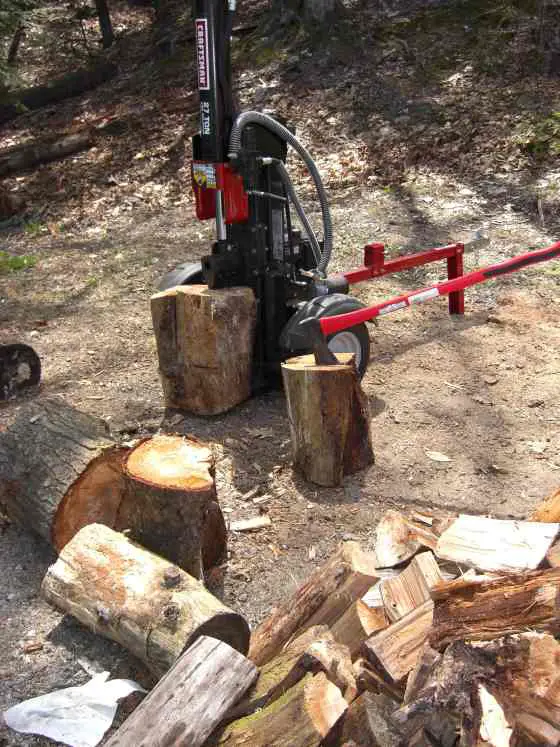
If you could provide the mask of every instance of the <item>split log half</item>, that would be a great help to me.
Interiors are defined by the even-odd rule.
[[[256,306],[253,290],[243,287],[210,290],[206,285],[187,285],[174,288],[154,295],[151,300],[153,327],[156,338],[160,373],[166,406],[204,415],[221,414],[250,397]]]
[[[364,641],[374,633],[387,627],[389,623],[384,610],[379,608],[371,608],[361,600],[356,600],[347,610],[332,626],[332,633],[336,641],[349,647],[352,659],[358,654]]]
[[[120,643],[146,663],[158,675],[162,675],[199,636],[206,635],[222,640],[237,650],[246,653],[249,641],[249,628],[244,618],[225,606],[207,591],[201,583],[180,569],[134,543],[125,536],[99,524],[93,524],[84,528],[65,546],[56,562],[49,569],[41,587],[46,599],[60,609],[71,614],[92,630]]]
[[[114,524],[122,489],[121,461],[127,450],[119,448],[110,437],[105,423],[73,408],[57,398],[48,398],[22,406],[15,421],[0,437],[0,500],[11,517],[38,534],[60,550],[82,526],[93,522]]]
[[[209,741],[210,745],[265,747],[319,747],[346,709],[347,704],[338,688],[328,680],[324,672],[315,675],[309,674],[277,700],[267,707],[228,725]]]
[[[435,553],[438,557],[478,568],[482,570],[509,573],[535,569],[539,566],[557,535],[560,528],[560,524],[535,522],[500,520],[477,516],[461,515],[442,534],[438,541]]]
[[[47,141],[37,141],[13,148],[0,151],[0,178],[29,169],[41,164],[60,159],[93,147],[92,133],[86,131],[63,136]]]
[[[405,570],[396,577],[380,581],[380,589],[387,617],[393,622],[397,621],[431,598],[430,591],[444,580],[432,552],[424,552],[415,556]]]
[[[534,571],[481,582],[457,580],[442,585],[431,591],[435,605],[432,630],[430,634],[430,644],[440,651],[453,641],[461,639],[477,641],[489,640],[503,635],[523,632],[529,628],[554,634],[560,632],[560,569],[553,568],[542,571]]]
[[[559,488],[546,498],[533,512],[530,517],[531,521],[546,522],[560,522],[560,488]]]
[[[317,365],[313,354],[290,359],[282,364],[282,375],[286,396],[295,467],[309,480],[322,486],[335,486],[340,484],[344,475],[352,474],[374,463],[374,458],[369,427],[369,415],[367,399],[361,387],[351,354],[338,354],[339,365]]]
[[[178,747],[201,747],[229,710],[255,681],[258,671],[252,663],[238,652],[225,643],[206,636],[201,636],[182,655],[106,744],[106,747],[159,747],[172,744]]]
[[[192,438],[186,439],[180,436],[157,435],[136,445],[127,457],[124,466],[124,491],[115,526],[118,531],[130,530],[130,537],[152,551],[178,565],[195,578],[201,578],[203,567],[203,540],[209,547],[205,550],[223,559],[226,551],[223,534],[218,520],[216,538],[209,537],[209,524],[204,537],[204,524],[209,511],[214,511],[215,498],[214,465],[210,449]],[[215,515],[211,520],[216,522]]]
[[[312,626],[323,624],[330,626],[334,624],[352,603],[361,598],[377,579],[375,567],[375,556],[362,550],[357,542],[344,542],[325,564],[317,569],[307,581],[298,589],[296,593],[261,623],[251,636],[251,645],[249,657],[259,666],[271,660],[282,648],[286,643]]]
[[[415,666],[421,654],[431,628],[434,606],[430,599],[399,620],[380,632],[375,634],[364,643],[363,650],[365,655],[375,665],[380,664],[394,683],[400,682]]]

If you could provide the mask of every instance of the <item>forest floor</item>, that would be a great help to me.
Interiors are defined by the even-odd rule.
[[[181,261],[197,259],[208,250],[212,227],[195,222],[189,180],[189,140],[197,125],[190,45],[170,62],[148,56],[149,19],[145,11],[117,8],[118,46],[110,53],[119,64],[118,77],[84,96],[18,118],[0,133],[0,148],[56,132],[71,132],[115,115],[125,124],[118,134],[100,134],[93,149],[3,182],[27,202],[25,218],[0,223],[0,250],[29,259],[28,269],[0,274],[0,341],[29,342],[43,361],[43,383],[34,397],[60,396],[76,407],[106,419],[115,435],[125,438],[159,430],[190,433],[213,444],[219,456],[217,475],[220,504],[231,520],[267,511],[272,526],[254,533],[229,533],[229,562],[211,579],[217,594],[255,625],[332,553],[339,540],[353,538],[372,548],[376,523],[386,508],[459,511],[521,518],[560,482],[560,263],[552,262],[467,291],[465,317],[449,317],[443,299],[387,318],[371,329],[372,355],[363,386],[370,400],[376,464],[332,490],[306,484],[292,471],[287,416],[281,391],[258,396],[223,416],[205,419],[164,411],[148,302],[160,276]],[[467,271],[559,239],[560,172],[553,113],[560,111],[560,82],[538,26],[514,4],[500,6],[503,18],[481,1],[452,4],[391,2],[382,11],[349,7],[326,41],[293,27],[273,33],[265,22],[266,8],[253,4],[259,26],[236,37],[233,56],[241,106],[271,109],[291,119],[316,159],[331,196],[336,248],[331,271],[361,265],[361,246],[373,240],[383,240],[390,255],[464,240]],[[93,670],[150,681],[144,667],[125,652],[51,609],[39,596],[39,585],[55,554],[44,543],[5,519],[0,526],[0,710],[32,696],[85,681]],[[31,31],[22,52],[24,82],[38,82],[66,68],[79,43],[78,36],[56,46],[49,28],[62,22],[58,4],[46,5],[36,23],[42,34],[40,51]],[[428,266],[357,287],[359,298],[374,303],[444,276],[444,266]],[[313,219],[318,219],[310,184],[295,161],[289,162]],[[0,729],[0,745],[44,744],[48,741]],[[7,428],[26,398],[2,406],[0,429]],[[256,486],[269,499],[256,505],[244,495]],[[42,651],[25,655],[23,645],[30,640],[43,642]],[[429,452],[443,452],[450,461],[433,461]]]

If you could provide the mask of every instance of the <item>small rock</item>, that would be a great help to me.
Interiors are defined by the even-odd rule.
[[[498,384],[499,378],[496,376],[485,376],[484,379],[485,383],[491,386],[496,384],[497,382]]]
[[[527,403],[528,408],[535,408],[542,407],[545,403],[545,401],[541,399],[537,399],[531,401]]]

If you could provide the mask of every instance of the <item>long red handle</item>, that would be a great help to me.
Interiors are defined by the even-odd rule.
[[[549,247],[524,254],[494,265],[474,271],[460,277],[429,286],[419,291],[415,291],[390,299],[379,304],[336,316],[320,318],[320,324],[323,334],[327,336],[361,323],[369,321],[375,318],[440,296],[444,296],[454,291],[459,291],[476,284],[497,278],[503,275],[518,271],[528,266],[560,257],[560,241]]]

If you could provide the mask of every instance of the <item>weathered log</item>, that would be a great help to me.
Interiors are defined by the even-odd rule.
[[[232,408],[250,396],[253,346],[256,317],[256,304],[252,289],[246,288],[209,289],[206,285],[190,285],[177,287],[154,295],[151,300],[153,327],[156,338],[160,373],[166,406],[204,415],[220,414]]]
[[[530,517],[530,521],[547,522],[560,522],[560,488],[559,488],[541,502],[533,512]]]
[[[431,628],[434,605],[432,601],[428,600],[408,614],[382,631],[373,635],[363,644],[364,655],[375,664],[380,664],[393,682],[399,682],[413,669],[419,658]]]
[[[251,662],[224,642],[203,635],[196,640],[176,662],[106,744],[106,747],[153,747],[157,745],[172,744],[178,747],[201,747],[229,710],[255,681],[258,671]]]
[[[229,609],[209,593],[201,583],[180,569],[134,543],[125,536],[99,524],[92,524],[85,527],[65,546],[56,562],[49,569],[41,587],[46,599],[60,609],[73,615],[89,628],[120,643],[141,659],[158,675],[162,675],[199,636],[208,635],[223,641],[245,654],[249,641],[249,628],[243,617]]]
[[[356,747],[401,747],[401,736],[395,728],[391,721],[392,713],[397,709],[398,705],[395,701],[384,695],[365,692],[350,704],[348,709],[341,719],[343,723],[338,744],[345,744],[349,742]]]
[[[142,441],[130,451],[124,463],[124,489],[115,527],[118,531],[129,530],[130,537],[152,551],[178,565],[195,578],[201,578],[203,567],[202,557],[205,519],[215,500],[214,464],[210,449],[196,440],[179,436],[157,435]],[[206,530],[207,554],[212,546],[217,557],[224,557],[226,549],[217,523],[218,535],[212,542],[208,524]]]
[[[47,398],[22,406],[14,423],[0,437],[0,501],[6,508],[10,516],[48,541],[59,551],[84,524],[95,522],[114,524],[122,489],[120,464],[126,450],[119,448],[111,438],[104,422],[76,410],[57,398]]]
[[[357,655],[364,641],[374,633],[387,627],[389,623],[386,615],[383,609],[370,607],[361,600],[356,600],[347,610],[332,626],[332,633],[336,641],[347,646],[353,659]]]
[[[489,640],[503,635],[522,632],[529,628],[544,632],[560,633],[560,569],[553,568],[542,571],[534,571],[480,582],[457,580],[439,586],[431,592],[435,605],[432,629],[430,633],[430,644],[440,651],[453,641],[462,639],[477,641]]]
[[[381,594],[387,616],[392,622],[397,621],[431,598],[430,590],[439,584],[443,582],[443,578],[433,554],[428,551],[415,556],[405,570],[396,577],[384,580],[380,584]]]
[[[78,95],[94,88],[113,77],[117,71],[117,65],[106,61],[102,61],[92,68],[86,68],[68,73],[61,77],[50,82],[45,85],[14,91],[7,96],[5,103],[0,104],[0,124],[3,124],[15,118],[27,110],[33,110]]]
[[[333,625],[353,602],[360,598],[377,579],[375,568],[375,556],[362,550],[357,542],[346,542],[341,544],[337,551],[323,566],[319,567],[297,592],[260,624],[251,637],[251,645],[249,657],[259,666],[273,658],[289,640],[305,631],[309,627],[322,624]]]
[[[348,706],[338,688],[322,672],[315,675],[308,674],[280,698],[267,707],[228,725],[209,741],[209,745],[226,745],[232,747],[239,745],[255,747],[296,747],[300,745],[307,747],[319,747]]]
[[[360,385],[359,379],[351,354],[338,354],[339,365],[324,366],[316,364],[314,356],[310,355],[293,358],[282,364],[282,375],[286,396],[295,467],[309,480],[320,485],[329,486],[339,485],[345,475],[354,473],[372,464],[374,459],[369,426],[369,415],[367,399]]]
[[[498,520],[484,517],[461,515],[440,535],[435,552],[438,557],[478,568],[482,570],[501,572],[518,572],[537,568],[544,558],[549,547],[557,535],[560,528],[560,524],[535,522]]]
[[[32,168],[38,165],[62,158],[92,147],[94,142],[90,132],[86,131],[59,137],[55,140],[45,141],[37,141],[21,146],[0,151],[0,178],[8,175]]]

